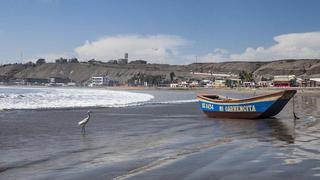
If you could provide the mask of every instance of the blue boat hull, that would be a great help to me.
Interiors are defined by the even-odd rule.
[[[198,95],[200,107],[204,112],[206,114],[210,117],[235,118],[242,118],[253,119],[266,118],[272,116],[274,116],[279,113],[293,96],[297,92],[294,90],[288,90],[276,93],[247,99],[237,100],[229,100],[231,99],[223,100],[210,100],[209,96],[216,97],[218,96],[214,95]]]

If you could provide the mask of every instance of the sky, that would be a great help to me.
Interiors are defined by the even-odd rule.
[[[144,59],[151,63],[187,64],[195,62],[250,61],[266,61],[280,59],[309,59],[320,58],[320,1],[316,0],[10,0],[9,0],[0,0],[0,64],[33,61],[39,58],[46,58],[47,62],[62,57],[68,58],[75,57],[82,61],[93,59],[105,61],[122,58],[125,53],[129,53],[129,60]]]

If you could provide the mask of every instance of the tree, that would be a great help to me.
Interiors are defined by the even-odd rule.
[[[239,78],[243,81],[253,81],[253,74],[251,73],[252,72],[248,73],[245,71],[241,71],[239,74]]]
[[[161,83],[162,83],[165,78],[165,76],[157,75],[149,75],[141,73],[137,73],[139,74],[136,74],[128,80],[128,84],[133,85],[143,85],[145,81],[146,83],[147,81],[148,85],[153,85],[157,86]]]
[[[46,63],[45,59],[41,58],[39,58],[36,62],[37,65],[40,65]]]
[[[170,72],[170,78],[171,82],[173,82],[175,75],[175,73],[174,72]]]

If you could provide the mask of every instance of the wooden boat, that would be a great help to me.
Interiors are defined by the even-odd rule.
[[[231,99],[223,96],[212,94],[199,94],[197,97],[201,108],[208,117],[232,118],[245,119],[254,119],[265,118],[269,117],[274,116],[280,112],[288,102],[295,94],[297,90],[285,90],[279,92],[263,95],[253,97],[244,99]]]

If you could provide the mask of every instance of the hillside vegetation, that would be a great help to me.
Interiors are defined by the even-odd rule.
[[[297,76],[306,77],[320,77],[320,60],[277,60],[279,61],[263,62],[232,62],[210,63],[199,63],[187,65],[150,64],[101,64],[79,63],[62,63],[28,64],[9,64],[0,66],[0,77],[5,78],[39,78],[47,79],[50,77],[61,77],[68,78],[74,81],[82,83],[88,81],[92,75],[105,74],[113,79],[123,83],[125,83],[134,76],[139,74],[152,75],[159,75],[168,79],[170,79],[170,73],[174,72],[176,78],[183,79],[192,78],[194,75],[190,72],[202,72],[225,73],[229,73],[238,74],[243,71],[253,74],[256,79],[258,79],[264,76],[283,75],[293,74]]]

